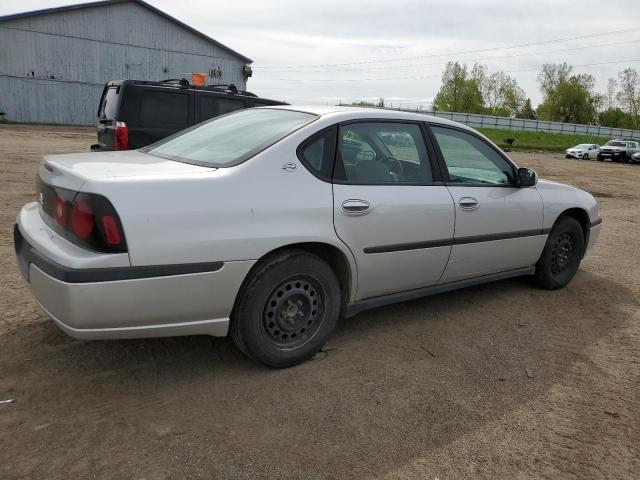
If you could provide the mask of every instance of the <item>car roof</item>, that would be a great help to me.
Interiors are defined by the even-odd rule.
[[[322,117],[331,117],[337,121],[344,121],[352,119],[370,119],[375,118],[397,120],[404,120],[426,122],[438,124],[454,126],[468,130],[474,130],[460,123],[426,114],[387,109],[353,106],[329,106],[307,105],[286,105],[284,106],[269,106],[260,108],[273,108],[298,111],[318,115]]]

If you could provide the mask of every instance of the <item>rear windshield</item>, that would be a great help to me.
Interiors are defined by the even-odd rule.
[[[99,118],[104,119],[114,119],[116,118],[118,103],[119,93],[120,87],[113,86],[115,87],[108,87],[103,94],[101,102],[100,109],[98,114]]]
[[[242,110],[219,117],[185,130],[143,149],[146,153],[168,159],[212,167],[225,167],[238,164],[251,157],[298,129],[316,119],[316,115],[291,110],[269,109]]]

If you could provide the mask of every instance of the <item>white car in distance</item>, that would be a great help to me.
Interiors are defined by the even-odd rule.
[[[599,145],[595,144],[579,144],[566,150],[566,158],[572,158],[581,159],[585,160],[596,159],[598,154],[599,149]]]

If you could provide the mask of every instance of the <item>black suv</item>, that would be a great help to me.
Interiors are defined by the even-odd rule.
[[[286,104],[282,102],[260,98],[250,92],[238,91],[234,85],[208,86],[192,86],[185,78],[158,82],[132,80],[110,81],[105,85],[99,106],[97,131],[98,143],[91,146],[92,151],[124,150],[141,148],[188,127],[214,117],[240,109],[253,107]]]

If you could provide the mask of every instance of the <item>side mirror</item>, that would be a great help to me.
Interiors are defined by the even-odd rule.
[[[518,187],[528,187],[535,186],[538,180],[537,175],[534,170],[524,167],[518,168],[516,183]]]

